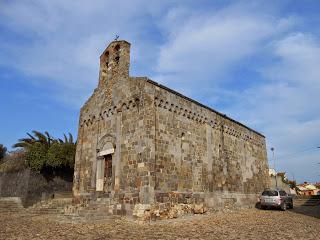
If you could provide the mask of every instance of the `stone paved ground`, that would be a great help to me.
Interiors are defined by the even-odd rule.
[[[284,212],[276,210],[264,210],[251,209],[249,210],[241,210],[230,212],[211,213],[203,215],[199,215],[187,216],[179,219],[159,221],[147,223],[139,223],[135,221],[126,219],[118,219],[99,221],[92,223],[74,223],[58,222],[56,218],[51,216],[34,216],[23,213],[17,214],[3,214],[0,218],[0,239],[53,239],[57,240],[62,239],[126,239],[269,239],[319,239],[320,219],[315,217],[289,211]]]

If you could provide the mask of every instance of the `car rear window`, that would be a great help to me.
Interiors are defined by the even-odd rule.
[[[285,191],[280,191],[280,196],[286,196],[287,195]]]
[[[266,190],[268,191],[264,191],[262,194],[262,196],[278,196],[278,192],[276,191],[270,190]]]

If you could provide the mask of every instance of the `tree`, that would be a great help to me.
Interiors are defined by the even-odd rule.
[[[291,189],[295,189],[296,187],[296,181],[294,180],[288,180],[288,183]]]
[[[48,132],[42,133],[38,131],[32,131],[33,135],[28,133],[27,132],[28,137],[26,138],[19,139],[19,142],[13,145],[14,149],[18,147],[24,149],[26,153],[26,162],[29,167],[34,170],[39,171],[43,170],[50,171],[50,168],[73,168],[74,164],[76,145],[73,141],[73,136],[69,133],[68,138],[64,133],[64,140],[60,139],[54,139]]]
[[[69,133],[69,139],[64,133],[64,141],[61,139],[59,139],[51,145],[48,151],[48,156],[47,165],[53,167],[57,167],[62,166],[66,167],[73,168],[74,164],[76,148],[76,143],[73,142],[73,137],[71,133]]]
[[[64,166],[65,167],[73,168],[74,164],[75,155],[76,145],[71,143],[62,143],[58,142],[60,143],[55,143],[49,148],[47,158],[48,156],[47,162],[47,166],[56,167]]]
[[[4,145],[0,144],[0,163],[1,161],[5,156],[7,151],[7,149]]]

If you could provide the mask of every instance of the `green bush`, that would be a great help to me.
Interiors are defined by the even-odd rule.
[[[55,142],[57,143],[52,144],[48,151],[47,160],[46,165],[47,163],[47,166],[55,167],[59,167],[61,166],[73,168],[74,164],[75,155],[76,145],[71,143],[61,143]]]
[[[26,162],[29,167],[34,170],[39,171],[45,166],[47,157],[47,147],[39,142],[35,142],[37,143],[32,144],[26,153]]]
[[[6,146],[5,148],[1,143],[0,146],[0,163],[1,161],[5,156],[7,151],[7,150]]]

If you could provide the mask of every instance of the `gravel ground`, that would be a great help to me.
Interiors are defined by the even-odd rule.
[[[75,223],[59,222],[54,216],[35,216],[24,213],[8,214],[3,214],[0,218],[0,239],[53,239],[57,240],[62,239],[135,239],[269,239],[319,239],[320,219],[318,218],[291,211],[267,210],[250,209],[230,212],[209,213],[202,215],[192,215],[177,219],[143,223],[131,220],[126,218],[97,221],[90,223]],[[306,209],[310,212],[312,209]]]

